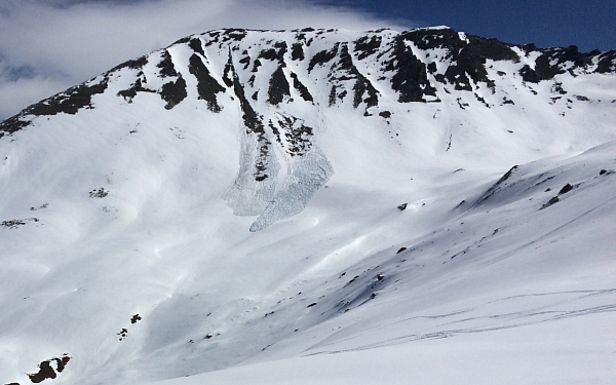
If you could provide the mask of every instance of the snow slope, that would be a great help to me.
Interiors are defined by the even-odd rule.
[[[616,75],[616,54],[510,45],[437,27],[403,32],[384,30],[365,33],[331,30],[273,31],[222,30],[185,38],[164,49],[126,63],[79,86],[30,107],[0,125],[0,281],[0,380],[5,383],[112,384],[352,384],[462,383],[611,384],[616,376],[616,258]]]

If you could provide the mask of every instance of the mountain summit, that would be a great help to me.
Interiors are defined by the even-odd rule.
[[[480,384],[492,377],[475,377],[481,363],[511,362],[504,371],[516,384],[517,368],[532,361],[541,367],[527,379],[553,378],[555,383],[607,383],[612,374],[609,341],[616,299],[614,250],[616,169],[616,51],[582,53],[575,47],[549,48],[503,43],[438,26],[399,32],[387,29],[365,32],[316,29],[273,31],[226,29],[189,36],[31,106],[0,124],[0,279],[7,284],[0,301],[0,383],[147,384],[168,379],[164,384],[238,383],[289,384],[296,367],[323,374],[304,383],[331,383],[342,377],[356,383],[406,384],[421,373],[405,364],[404,356],[425,362],[456,350],[462,357],[452,366],[453,379],[467,374]],[[441,369],[428,371],[436,383],[448,383]],[[563,342],[576,348],[557,355]],[[497,345],[509,347],[494,355],[491,348]],[[382,374],[373,378],[367,362]]]

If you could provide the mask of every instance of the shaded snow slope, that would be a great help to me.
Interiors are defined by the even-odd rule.
[[[5,283],[0,295],[0,383],[115,384],[277,383],[400,383],[450,383],[461,376],[474,383],[608,383],[613,376],[616,298],[616,127],[616,81],[613,52],[578,53],[576,49],[540,49],[460,34],[445,27],[399,32],[386,30],[363,33],[330,30],[274,31],[223,30],[185,38],[164,49],[126,63],[86,83],[30,107],[0,125],[0,280]]]

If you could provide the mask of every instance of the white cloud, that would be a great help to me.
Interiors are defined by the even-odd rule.
[[[310,27],[331,27],[360,30],[372,29],[397,24],[350,8],[327,5],[322,2],[271,0],[144,0],[128,2],[73,0],[3,0],[0,4],[0,118],[16,113],[27,105],[109,69],[119,63],[164,46],[184,36],[213,29],[233,27],[276,29]],[[30,68],[29,73],[9,80],[9,70],[24,67]]]
[[[45,97],[56,93],[66,88],[68,82],[64,80],[40,76],[36,76],[29,78],[21,78],[11,81],[0,82],[0,119],[13,115],[21,109]]]

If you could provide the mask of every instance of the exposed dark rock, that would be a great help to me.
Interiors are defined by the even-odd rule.
[[[173,63],[171,56],[167,50],[164,50],[162,54],[162,60],[157,66],[159,69],[159,73],[161,77],[178,77],[175,81],[168,82],[162,86],[159,92],[163,100],[168,104],[164,105],[166,109],[171,109],[187,97],[186,83],[181,74],[177,72]],[[135,91],[145,91],[143,89]],[[122,94],[126,100],[126,95]],[[127,95],[132,98],[133,96]]]
[[[283,67],[287,65],[284,62],[284,55],[287,50],[287,46],[285,42],[278,42],[274,44],[274,48],[264,50],[259,54],[258,58],[268,60],[274,61],[278,61]]]
[[[473,62],[473,57],[468,54],[460,55],[460,56],[456,65],[450,65],[444,74],[449,83],[453,85],[456,90],[472,91],[473,89],[471,83],[471,79],[474,77],[467,71],[472,71],[472,74],[477,78],[486,77],[487,73],[482,65]],[[464,52],[468,52],[466,49]]]
[[[255,73],[259,70],[258,69],[262,64],[261,62],[258,58],[254,60],[253,67],[251,71],[251,72]]]
[[[354,94],[353,105],[356,109],[362,102],[366,103],[367,108],[378,105],[378,92],[369,80],[362,74],[359,71],[353,63],[351,55],[349,53],[347,44],[343,44],[340,53],[339,69],[343,70],[350,78],[355,78],[356,81],[353,87]],[[365,98],[363,96],[367,94]]]
[[[278,115],[281,117],[275,121],[269,121],[270,127],[276,137],[276,141],[282,146],[289,155],[294,156],[302,156],[310,150],[312,146],[311,138],[313,135],[313,128],[309,126],[305,125],[304,121],[293,116],[287,115]],[[284,135],[284,141],[281,136]]]
[[[233,67],[231,71],[233,74],[233,89],[239,101],[242,113],[242,117],[246,130],[247,134],[251,134],[256,135],[259,153],[255,162],[255,170],[254,174],[255,180],[259,182],[269,178],[266,167],[268,160],[271,142],[265,137],[265,129],[262,121],[263,117],[256,113],[245,96],[244,89]]]
[[[122,96],[128,103],[132,103],[133,98],[137,95],[138,92],[144,92],[155,93],[156,91],[148,88],[144,86],[144,83],[147,83],[145,76],[143,72],[138,72],[136,81],[128,88],[129,89],[121,90],[117,93],[118,96]]]
[[[565,63],[571,63],[574,68],[580,68],[584,69],[592,63],[592,55],[579,52],[577,46],[570,46],[566,48],[554,48],[541,50],[542,54],[536,59],[534,71],[527,65],[522,68],[520,72],[524,81],[536,83],[543,80],[549,80],[560,74],[567,72],[565,68]],[[573,75],[575,74],[569,69],[570,73]]]
[[[171,44],[169,45],[172,46],[178,44],[184,44],[188,42],[191,38],[190,36],[186,36],[186,37],[181,38],[175,41]]]
[[[370,107],[378,105],[378,91],[374,87],[370,81],[362,75],[358,74],[358,79],[353,87],[354,94],[353,105],[356,109],[362,102],[368,107]],[[367,97],[364,98],[364,96],[367,92]]]
[[[114,67],[105,74],[109,74],[117,71],[124,68],[139,69],[143,68],[146,64],[147,64],[148,60],[146,56],[141,56],[141,57],[124,62]]]
[[[289,49],[292,61],[308,60],[309,73],[318,66],[326,66],[340,56],[328,75],[331,85],[328,103],[333,106],[352,92],[352,102],[355,107],[365,104],[366,109],[378,105],[380,96],[370,79],[359,71],[354,61],[373,58],[377,68],[375,78],[382,80],[389,76],[378,71],[391,72],[391,88],[397,92],[399,102],[417,102],[438,101],[435,82],[448,84],[443,92],[449,93],[451,88],[476,92],[479,85],[486,86],[494,91],[496,82],[488,77],[487,60],[520,62],[513,45],[471,35],[461,36],[453,29],[419,29],[391,35],[393,41],[383,38],[388,35],[371,32],[351,43],[336,43],[310,57],[305,47],[309,47],[315,35],[317,40],[325,38],[326,30],[297,30],[295,42],[269,40],[269,48],[263,50],[253,62],[252,71],[256,73],[264,60],[276,61],[280,64],[271,79],[269,101],[278,105],[289,93],[289,82],[279,68],[286,68],[285,55]],[[531,44],[518,47],[529,57],[537,55],[535,64],[521,67],[520,74],[533,94],[538,94],[529,84],[554,79],[556,75],[568,73],[572,76],[592,72],[603,74],[616,73],[616,51],[582,53],[575,47],[540,49]],[[109,80],[115,77],[114,73],[123,69],[142,70],[148,62],[148,57],[143,56],[118,65],[95,80],[79,85],[29,107],[20,113],[0,123],[0,138],[14,133],[28,126],[36,116],[49,116],[61,113],[74,114],[85,108],[93,108],[92,97],[105,92]],[[225,66],[224,84],[219,84],[201,59],[206,56],[205,47],[214,44],[223,50],[235,51],[243,49],[236,42],[244,39],[249,32],[242,29],[226,29],[180,39],[174,44],[187,44],[195,53],[190,59],[189,70],[198,80],[198,97],[206,101],[209,109],[216,112],[220,111],[217,93],[233,86],[233,77]],[[165,108],[171,109],[187,97],[186,82],[175,67],[169,50],[160,50],[161,60],[157,64],[159,77],[168,78],[160,89],[151,89],[143,72],[139,72],[130,87],[117,93],[130,103],[139,92],[158,93],[165,102]],[[312,102],[314,97],[296,75],[291,74],[293,86],[304,100]],[[246,46],[238,62],[246,69],[250,68],[251,60]],[[553,103],[568,100],[590,102],[589,97],[573,94],[567,99],[554,99]],[[554,82],[552,93],[563,95],[568,93],[559,82]],[[428,51],[425,59],[415,55],[409,45]],[[488,98],[477,94],[476,99],[489,107]],[[499,105],[515,104],[512,99],[504,97]],[[512,76],[502,71],[496,71],[499,77]],[[458,101],[460,108],[467,108],[466,102]],[[254,87],[256,76],[247,82]],[[448,64],[444,69],[436,60]],[[355,80],[348,86],[342,82]],[[353,51],[349,52],[348,44],[352,44]],[[432,49],[440,49],[436,56]],[[566,108],[572,108],[570,101]],[[126,76],[133,76],[127,71]]]
[[[354,51],[357,55],[357,60],[362,60],[367,57],[377,53],[381,45],[382,39],[381,35],[371,35],[373,36],[366,35],[355,41]]]
[[[493,38],[484,38],[472,35],[468,35],[469,43],[469,52],[481,58],[481,62],[485,65],[485,59],[488,59],[496,61],[502,61],[506,60],[514,62],[518,62],[520,58],[516,52],[511,49],[511,45],[501,42]]]
[[[211,31],[206,34],[207,36],[204,43],[206,47],[208,47],[216,43],[218,43],[221,35],[222,31]]]
[[[277,105],[282,102],[285,96],[289,97],[290,93],[289,84],[284,73],[282,66],[279,66],[273,73],[269,83],[268,98],[268,102],[273,105]]]
[[[13,219],[15,220],[10,220],[2,221],[0,224],[0,226],[12,229],[18,228],[18,227],[26,224],[27,223],[23,220]]]
[[[542,205],[541,209],[547,208],[548,207],[556,203],[560,200],[558,196],[555,196],[551,198],[546,203]]]
[[[208,47],[217,43],[219,48],[222,48],[223,44],[227,42],[234,41],[240,41],[244,39],[248,32],[244,29],[222,29],[224,30],[211,31],[205,34],[206,38],[204,43],[206,47]]]
[[[250,58],[249,56],[245,56],[239,60],[239,63],[243,64],[244,67],[243,68],[244,70],[247,69],[250,63]]]
[[[406,247],[402,247],[395,253],[398,254],[399,254],[407,250],[407,248]]]
[[[566,95],[567,93],[567,91],[562,87],[562,83],[560,82],[555,82],[552,87],[551,90],[553,92],[557,93],[561,95]],[[570,102],[572,101],[568,99],[569,103]]]
[[[35,211],[43,209],[46,209],[49,205],[49,203],[45,203],[37,207],[34,206],[30,207],[30,211]]]
[[[457,98],[457,102],[459,107],[464,110],[468,107],[471,106],[467,103],[462,101],[462,98]]]
[[[502,103],[502,105],[510,104],[511,105],[515,105],[514,101],[510,99],[508,99],[504,97]],[[513,131],[509,130],[507,131],[511,131],[511,132]]]
[[[165,49],[162,54],[162,60],[157,64],[157,68],[159,68],[159,73],[161,77],[175,77],[179,75],[174,66],[170,53]]]
[[[475,98],[485,106],[489,108],[490,108],[490,106],[483,97],[479,95],[476,93],[474,93]]]
[[[142,318],[139,314],[134,314],[131,318],[130,320],[131,324],[134,324],[143,319]]]
[[[397,206],[398,210],[403,211],[407,208],[408,204],[409,203],[403,203]]]
[[[612,50],[599,55],[599,60],[597,64],[596,73],[616,73],[616,50]]]
[[[115,334],[118,336],[119,336],[119,341],[122,341],[125,337],[126,339],[127,333],[128,335],[128,330],[126,328],[122,328],[120,332]]]
[[[52,360],[56,361],[57,367],[57,371],[58,373],[62,373],[66,367],[66,366],[71,359],[72,358],[65,354],[60,358],[55,358]]]
[[[565,70],[561,69],[557,64],[553,65],[551,63],[552,56],[548,53],[545,53],[536,59],[534,72],[538,80],[547,80],[552,79],[555,75],[565,73]]]
[[[383,273],[379,273],[372,279],[368,281],[360,282],[353,287],[352,291],[348,291],[349,297],[338,302],[336,306],[339,310],[345,312],[356,307],[361,306],[374,299],[378,296],[377,290],[383,287],[389,281]],[[349,281],[344,287],[345,289],[359,277],[357,275],[353,280]]]
[[[31,124],[29,120],[20,120],[21,115],[16,115],[0,123],[0,139],[6,134],[12,134]]]
[[[136,95],[139,89],[141,91],[146,91],[148,90],[142,88],[141,82],[140,79],[137,79],[137,82],[133,84],[130,88],[124,90],[120,90],[117,94],[118,96],[122,96],[127,102],[132,103],[132,100]]]
[[[573,186],[567,183],[566,185],[562,187],[560,191],[559,190],[558,195],[562,195],[567,193],[573,190]]]
[[[240,83],[236,73],[233,71],[234,77],[233,75],[234,84],[233,82],[234,91],[239,100],[242,113],[242,117],[245,125],[249,130],[251,132],[260,134],[264,134],[264,130],[263,125],[261,121],[261,117],[256,113],[246,98],[244,93],[244,89]]]
[[[57,377],[57,373],[62,373],[71,358],[65,354],[61,358],[55,358],[48,360],[42,361],[39,365],[39,372],[32,374],[28,374],[29,379],[33,383],[40,383],[48,379],[54,379]],[[56,371],[51,365],[52,361],[56,363]]]
[[[520,75],[521,75],[523,80],[527,82],[537,83],[541,80],[542,80],[538,75],[529,65],[525,65],[520,71]]]
[[[379,116],[383,117],[383,118],[387,119],[391,118],[391,114],[392,115],[390,111],[381,111],[380,113],[379,111]]]
[[[29,222],[39,222],[39,219],[35,217],[31,217],[29,218],[21,219],[17,219],[7,220],[0,222],[0,227],[4,227],[10,229],[15,229],[21,226],[25,225]]]
[[[309,74],[313,70],[316,65],[322,65],[332,60],[336,56],[340,44],[336,43],[333,48],[327,50],[323,50],[314,55],[311,59],[309,63],[308,70]]]
[[[329,106],[335,105],[338,99],[343,100],[346,95],[346,89],[339,93],[337,89],[341,88],[341,82],[351,80],[355,80],[353,87],[354,98],[353,103],[354,108],[357,108],[361,103],[365,103],[367,108],[378,105],[378,92],[369,80],[362,74],[359,71],[353,63],[353,60],[349,52],[347,44],[343,43],[340,49],[340,59],[332,66],[332,70],[329,74],[328,77],[332,85],[329,96]]]
[[[92,96],[103,93],[106,89],[108,85],[108,79],[105,77],[97,83],[92,84],[92,81],[70,88],[63,92],[28,107],[18,114],[0,123],[0,139],[5,133],[11,134],[29,125],[31,120],[25,116],[32,115],[38,116],[51,115],[55,115],[60,113],[75,114],[82,108],[93,108],[91,100]]]
[[[160,93],[161,97],[166,103],[165,108],[169,110],[174,107],[187,97],[186,83],[181,74],[176,81],[167,83],[162,86]]]
[[[193,51],[198,53],[205,57],[205,52],[204,52],[201,40],[198,38],[192,38],[189,43],[189,47],[194,50]]]
[[[279,59],[278,54],[276,50],[272,48],[264,50],[259,54],[259,58],[262,58],[268,60],[277,60]]]
[[[336,85],[332,85],[328,98],[328,106],[330,107],[335,105],[336,104],[337,96],[337,87]]]
[[[306,86],[300,81],[298,77],[295,73],[291,72],[291,75],[290,75],[293,80],[293,84],[294,88],[298,91],[301,97],[306,101],[313,102],[313,98]]]
[[[471,80],[476,83],[485,82],[492,88],[494,83],[489,77],[485,68],[486,58],[494,60],[506,60],[517,61],[518,58],[513,51],[501,43],[496,43],[494,40],[491,44],[483,39],[473,39],[471,43],[463,48],[454,56],[455,64],[449,67],[445,73],[445,76],[455,89],[471,91],[472,87],[470,81]]]
[[[451,29],[420,29],[406,33],[404,38],[411,41],[419,48],[425,50],[437,48],[447,49],[449,53],[446,58],[450,60],[450,65],[443,76],[435,75],[436,80],[445,83],[445,79],[457,89],[472,91],[472,82],[484,82],[493,88],[493,81],[488,78],[485,67],[486,59],[495,60],[508,60],[516,62],[520,59],[509,45],[494,39],[487,39],[469,35],[464,40],[460,39],[458,33]],[[433,62],[428,64],[428,71],[433,74],[437,71],[436,64]]]
[[[246,37],[247,33],[248,32],[244,29],[233,28],[229,28],[224,30],[225,34],[224,33],[225,41],[231,40],[238,41],[242,40]]]
[[[109,193],[110,192],[106,190],[102,187],[97,190],[95,189],[90,191],[89,193],[89,197],[92,198],[102,198],[106,197]]]
[[[351,280],[349,280],[345,286],[345,287],[355,282],[359,277],[359,275],[355,275]]]
[[[51,361],[44,361],[39,364],[39,372],[32,374],[27,374],[32,383],[38,383],[42,382],[47,379],[54,379],[58,376],[55,371],[51,366]]]
[[[199,99],[205,100],[208,106],[208,109],[213,112],[220,112],[221,108],[218,104],[216,94],[220,92],[224,92],[224,88],[211,76],[209,71],[197,55],[193,54],[189,60],[189,72],[194,75],[197,80],[197,90],[199,95]]]
[[[392,52],[392,58],[385,66],[385,70],[395,72],[391,80],[392,88],[399,93],[399,102],[407,103],[410,102],[426,102],[425,95],[436,97],[436,90],[431,84],[428,79],[426,65],[415,56],[410,48],[406,45],[405,40],[408,36],[408,33],[396,36],[393,43]]]
[[[451,50],[452,49],[459,49],[466,45],[466,42],[462,41],[456,31],[450,28],[443,28],[441,29],[420,29],[409,31],[404,33],[406,39],[412,41],[417,48],[424,50],[440,48]]]
[[[303,47],[301,43],[293,43],[292,45],[291,52],[291,56],[292,60],[304,60],[304,54]]]
[[[223,81],[227,87],[232,87],[233,85],[233,71],[234,67],[233,65],[231,52],[229,51],[227,63],[226,62],[223,74]]]

